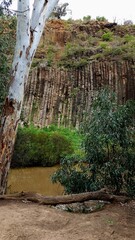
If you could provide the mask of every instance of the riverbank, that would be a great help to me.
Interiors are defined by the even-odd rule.
[[[134,240],[135,232],[135,202],[131,201],[130,203],[126,204],[109,204],[101,211],[94,212],[89,214],[82,214],[65,212],[51,207],[47,207],[42,205],[38,205],[30,202],[26,202],[8,201],[2,200],[4,201],[0,201],[0,233],[0,240],[66,240],[70,240],[68,239],[77,240]]]

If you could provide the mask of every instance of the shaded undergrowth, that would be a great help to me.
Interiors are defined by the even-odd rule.
[[[11,167],[14,168],[40,166],[52,166],[59,163],[61,158],[71,154],[78,153],[80,152],[79,148],[81,143],[81,135],[75,130],[69,130],[71,129],[61,127],[59,128],[55,126],[51,126],[47,128],[40,129],[33,126],[29,126],[31,127],[22,127],[24,128],[19,127],[12,160]]]

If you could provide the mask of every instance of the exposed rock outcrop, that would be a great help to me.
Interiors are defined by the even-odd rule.
[[[31,122],[35,125],[41,127],[47,126],[53,124],[78,127],[90,111],[93,98],[99,89],[108,84],[117,93],[118,103],[122,104],[128,99],[135,99],[135,43],[135,28],[133,25],[129,26],[119,25],[105,21],[96,21],[92,20],[88,21],[75,21],[71,20],[67,21],[61,20],[50,20],[47,24],[35,56],[33,67],[26,89],[24,104],[22,115],[24,122],[29,123]]]
[[[83,67],[76,69],[52,68],[54,67],[48,68],[43,66],[33,69],[29,78],[29,81],[26,87],[26,93],[24,102],[24,106],[22,114],[23,120],[28,123],[33,122],[37,126],[42,127],[47,126],[54,123],[54,124],[68,126],[73,126],[78,127],[83,120],[89,112],[91,107],[91,103],[95,95],[100,88],[106,85],[108,85],[117,92],[118,100],[119,103],[124,103],[128,99],[135,99],[135,68],[134,61],[92,61],[87,65]]]

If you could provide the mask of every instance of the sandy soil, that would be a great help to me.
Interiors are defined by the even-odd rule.
[[[45,206],[31,203],[18,202],[14,201],[0,201],[0,240],[113,240],[111,239],[120,240],[135,240],[135,202],[133,201],[128,204],[119,204],[115,205],[111,204],[107,205],[103,210],[87,214],[77,213],[71,213]]]

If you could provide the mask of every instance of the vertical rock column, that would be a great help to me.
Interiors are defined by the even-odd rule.
[[[24,101],[24,105],[22,115],[24,121],[28,123],[32,123],[37,126],[42,127],[47,126],[53,124],[78,127],[90,111],[92,101],[98,90],[105,86],[109,86],[115,91],[117,95],[118,103],[122,104],[128,99],[135,99],[135,69],[133,61],[118,61],[120,62],[113,61],[109,62],[105,61],[94,61],[83,67],[76,69],[50,68],[43,67],[35,68],[32,71],[28,83],[26,87],[26,93]]]

